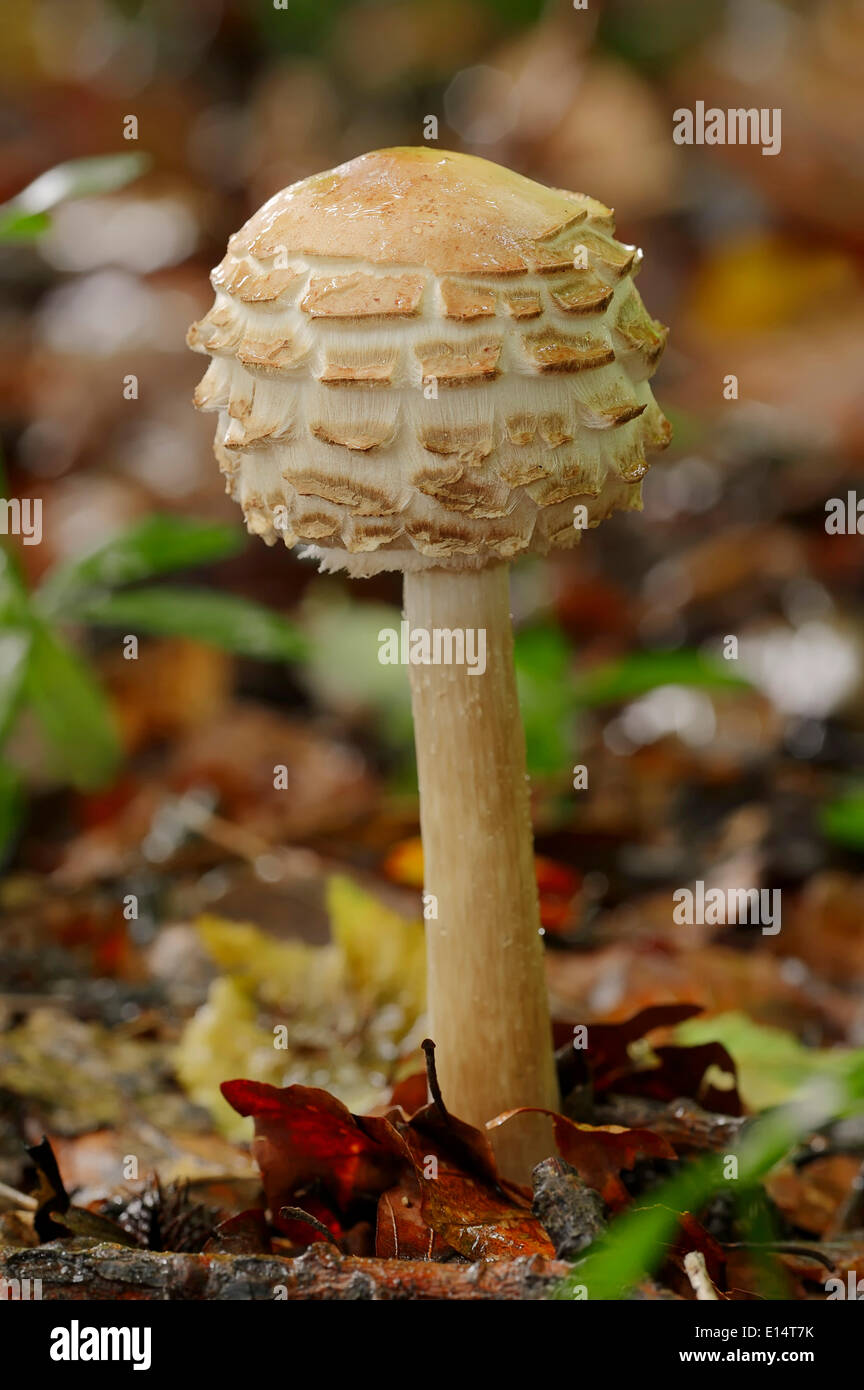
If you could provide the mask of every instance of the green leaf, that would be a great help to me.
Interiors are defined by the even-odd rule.
[[[8,628],[0,633],[0,746],[5,739],[17,714],[23,694],[31,640],[29,631]]]
[[[416,773],[410,688],[405,668],[380,662],[381,632],[400,630],[402,615],[398,608],[375,601],[357,601],[340,580],[323,578],[306,593],[298,617],[309,643],[301,678],[318,706],[335,712],[344,720],[371,725],[386,755],[388,782],[394,793],[416,793]]]
[[[511,28],[537,23],[545,8],[545,0],[484,0],[485,7],[491,12],[493,20],[499,25]]]
[[[573,694],[578,704],[584,707],[594,707],[619,703],[636,698],[657,688],[668,685],[692,686],[715,690],[738,690],[747,688],[747,682],[727,672],[719,661],[693,649],[678,649],[635,653],[585,672],[574,681]]]
[[[646,72],[657,81],[659,75],[677,66],[705,40],[722,21],[723,0],[702,0],[702,4],[694,5],[688,0],[666,0],[661,7],[646,6],[634,4],[604,7],[598,37],[600,50],[610,52],[627,67]]]
[[[0,622],[5,626],[26,626],[29,621],[30,611],[29,599],[24,585],[20,567],[17,558],[12,550],[0,545]]]
[[[33,625],[30,655],[24,686],[24,691],[65,775],[80,790],[91,790],[107,784],[115,774],[121,757],[121,749],[111,710],[104,693],[92,677],[85,663],[46,626],[38,622]]]
[[[8,851],[14,838],[22,819],[24,808],[24,800],[20,780],[15,770],[6,764],[0,762],[0,858]]]
[[[360,602],[349,596],[339,581],[323,580],[305,596],[301,611],[301,623],[311,642],[303,677],[316,702],[350,720],[370,716],[374,719],[380,737],[389,750],[399,752],[413,747],[413,731],[409,683],[404,669],[380,662],[381,632],[390,630],[399,632],[402,615],[398,609],[376,601]],[[350,684],[345,677],[345,671],[351,672]]]
[[[103,194],[115,191],[125,186],[140,176],[150,163],[149,156],[142,153],[128,152],[119,154],[81,158],[64,162],[44,172],[0,209],[0,215],[7,215],[12,209],[18,213],[37,214],[46,212],[66,199]]]
[[[290,16],[280,12],[271,4],[253,6],[251,12],[254,16],[254,22],[260,32],[260,41],[268,54],[288,51],[292,55],[318,53],[325,47],[338,20],[340,11],[352,4],[355,0],[330,0],[326,5],[317,0],[290,0]]]
[[[716,690],[745,688],[746,683],[727,672],[719,662],[695,650],[638,652],[580,674],[572,674],[572,653],[565,634],[552,624],[539,624],[519,632],[515,640],[515,660],[520,701],[525,728],[529,771],[539,774],[561,774],[574,750],[574,717],[580,709],[621,703],[667,685],[696,686]]]
[[[94,597],[80,605],[79,614],[84,621],[95,625],[122,629],[126,632],[188,637],[238,654],[265,660],[291,661],[304,656],[305,640],[296,626],[267,608],[239,597],[191,588],[166,587],[124,591]]]
[[[51,223],[47,214],[43,212],[28,213],[16,208],[12,203],[0,208],[0,242],[8,244],[25,243],[34,240],[48,229]]]
[[[823,834],[830,840],[845,847],[859,850],[864,849],[864,785],[852,787],[837,798],[821,808],[819,819]]]
[[[568,767],[575,742],[574,720],[576,704],[573,698],[570,675],[572,656],[565,634],[554,625],[538,625],[518,631],[515,638],[514,653],[520,707],[525,731],[527,763],[530,772],[537,775],[559,775]]]
[[[111,588],[132,583],[181,568],[200,565],[235,556],[246,546],[246,536],[238,526],[197,521],[169,515],[153,515],[100,548],[55,570],[48,576],[38,593],[37,600],[41,612],[74,617],[78,615],[83,592],[97,588]]]
[[[694,413],[671,407],[664,412],[672,428],[673,448],[676,454],[682,455],[698,448],[705,439],[707,432],[706,423]]]

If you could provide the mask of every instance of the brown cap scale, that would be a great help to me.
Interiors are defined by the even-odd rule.
[[[669,428],[648,386],[667,335],[646,312],[633,282],[641,253],[613,239],[612,211],[588,196],[550,189],[482,159],[426,147],[374,152],[276,193],[235,235],[213,276],[216,304],[190,331],[190,345],[213,359],[196,393],[196,405],[220,412],[215,449],[230,494],[241,504],[249,530],[358,577],[398,568],[406,573],[406,613],[412,630],[483,629],[487,644],[486,671],[472,678],[465,665],[411,665],[427,890],[437,898],[438,919],[429,922],[430,1009],[443,1091],[451,1110],[478,1124],[515,1105],[555,1105],[556,1097],[542,965],[522,735],[513,677],[506,562],[522,554],[569,546],[614,511],[639,509],[647,452],[668,443]],[[533,1159],[545,1156],[548,1138],[539,1125],[514,1121],[495,1140],[506,1169],[524,1176]]]

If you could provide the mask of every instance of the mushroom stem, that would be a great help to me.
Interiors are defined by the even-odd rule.
[[[434,896],[437,915],[426,922],[430,1021],[442,1094],[451,1113],[479,1127],[504,1111],[520,1106],[559,1107],[534,866],[524,735],[516,692],[507,565],[496,564],[477,570],[428,569],[405,573],[405,611],[410,633],[464,632],[466,640],[469,630],[485,634],[485,668],[445,661],[409,665],[420,790],[425,892]],[[489,1132],[504,1177],[526,1183],[534,1165],[554,1151],[549,1121],[541,1115],[523,1116]]]

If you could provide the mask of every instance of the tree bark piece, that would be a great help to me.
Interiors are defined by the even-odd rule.
[[[484,1264],[441,1263],[347,1257],[322,1245],[314,1245],[298,1258],[282,1258],[263,1255],[219,1255],[156,1253],[79,1240],[27,1248],[0,1248],[0,1279],[41,1279],[41,1297],[50,1300],[257,1300],[320,1301],[535,1300],[547,1297],[569,1270],[567,1263],[534,1257]]]
[[[432,569],[405,574],[405,613],[410,630],[483,631],[486,644],[486,671],[472,674],[467,663],[410,665],[410,673],[420,789],[425,891],[437,898],[437,919],[426,921],[431,1035],[436,1045],[436,1064],[444,1101],[452,1113],[480,1128],[499,1113],[521,1106],[558,1107],[534,863],[524,736],[516,692],[507,566],[495,564],[473,572]],[[528,1184],[533,1166],[556,1151],[547,1118],[522,1115],[490,1134],[503,1174]]]

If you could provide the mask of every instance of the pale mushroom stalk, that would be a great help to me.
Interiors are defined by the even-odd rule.
[[[612,211],[588,195],[550,189],[482,159],[426,147],[376,151],[278,192],[230,240],[226,256],[212,275],[217,302],[190,332],[190,345],[213,359],[195,395],[199,407],[220,411],[215,448],[231,496],[241,504],[248,529],[272,544],[279,540],[354,578],[397,569],[403,573],[409,627],[429,632],[486,631],[486,673],[456,659],[411,666],[427,891],[439,904],[428,924],[431,1021],[444,1100],[451,1112],[480,1125],[517,1106],[552,1108],[557,1103],[535,884],[523,737],[514,683],[506,567],[520,555],[567,547],[615,511],[639,510],[647,450],[668,443],[669,428],[648,386],[667,334],[646,312],[633,283],[641,255],[615,239]],[[552,1148],[540,1121],[521,1118],[493,1130],[505,1175],[521,1180]]]
[[[411,630],[449,632],[469,630],[485,633],[485,671],[462,664],[411,664],[410,671],[420,794],[425,887],[432,911],[426,924],[430,1031],[436,1042],[437,1075],[449,1110],[479,1127],[504,1110],[523,1105],[558,1109],[559,1099],[553,1055],[534,864],[524,737],[515,683],[507,565],[492,564],[479,571],[426,569],[405,575],[405,614]],[[499,1163],[504,1173],[527,1180],[533,1167],[551,1152],[549,1124],[542,1116],[519,1117],[491,1133]]]

